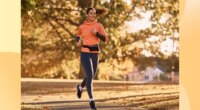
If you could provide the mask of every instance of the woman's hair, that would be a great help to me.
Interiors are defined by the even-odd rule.
[[[105,14],[107,11],[105,8],[95,8],[89,7],[88,9],[87,7],[86,13],[88,14],[90,10],[96,10],[97,17],[98,16]]]
[[[88,14],[90,10],[97,10],[95,8],[89,7],[88,9],[87,7],[86,13]]]
[[[97,17],[96,15],[97,18],[106,13],[107,13],[107,9],[103,8],[96,8],[96,9],[91,7],[89,8],[87,8],[86,13],[87,14],[88,14],[90,10],[96,10],[96,11]],[[79,24],[82,24],[86,18],[87,17],[83,17],[79,22]]]

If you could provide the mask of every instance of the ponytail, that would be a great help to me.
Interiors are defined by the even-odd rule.
[[[90,7],[89,9],[88,7],[86,13],[89,14],[87,13],[91,10],[96,10],[97,17],[98,17],[106,13],[108,11],[104,8],[94,8]]]
[[[104,8],[96,8],[96,11],[97,17],[102,16],[102,15],[107,13],[107,10]]]

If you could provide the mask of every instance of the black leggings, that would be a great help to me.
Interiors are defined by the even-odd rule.
[[[89,98],[93,98],[92,91],[92,79],[95,77],[97,69],[98,63],[98,53],[87,53],[81,52],[81,63],[84,69],[85,75],[86,76],[83,80],[81,84],[81,87],[84,87],[86,84],[87,91]]]

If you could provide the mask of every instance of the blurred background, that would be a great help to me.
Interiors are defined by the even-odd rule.
[[[157,81],[166,81],[179,82],[179,10],[179,0],[21,0],[21,78],[43,78],[48,79],[52,78],[57,79],[82,79],[84,76],[84,72],[80,64],[80,49],[75,46],[74,36],[79,25],[81,24],[85,17],[85,12],[88,7],[94,7],[98,9],[105,9],[106,13],[98,18],[98,21],[103,24],[109,36],[109,41],[105,43],[100,43],[101,50],[99,58],[99,67],[96,79],[101,80],[136,81],[150,81],[148,82]]]

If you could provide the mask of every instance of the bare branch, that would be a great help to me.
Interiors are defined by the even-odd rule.
[[[80,11],[75,9],[62,8],[52,8],[54,7],[47,8],[45,7],[41,9],[55,10],[60,11]]]
[[[55,27],[51,21],[49,21],[49,23],[53,28],[57,34],[59,38],[60,38],[62,43],[63,43],[65,47],[67,47],[66,42],[65,44],[64,39],[61,35],[56,28],[56,25]]]
[[[66,19],[61,17],[60,18],[53,16],[51,16],[47,15],[47,17],[51,18],[57,21],[59,20],[63,20],[68,22],[72,25],[78,26],[79,24],[70,19]]]
[[[55,22],[59,25],[66,31],[71,35],[69,36],[73,36],[74,34],[70,31],[68,31],[70,30],[66,28],[63,24],[58,21]]]

